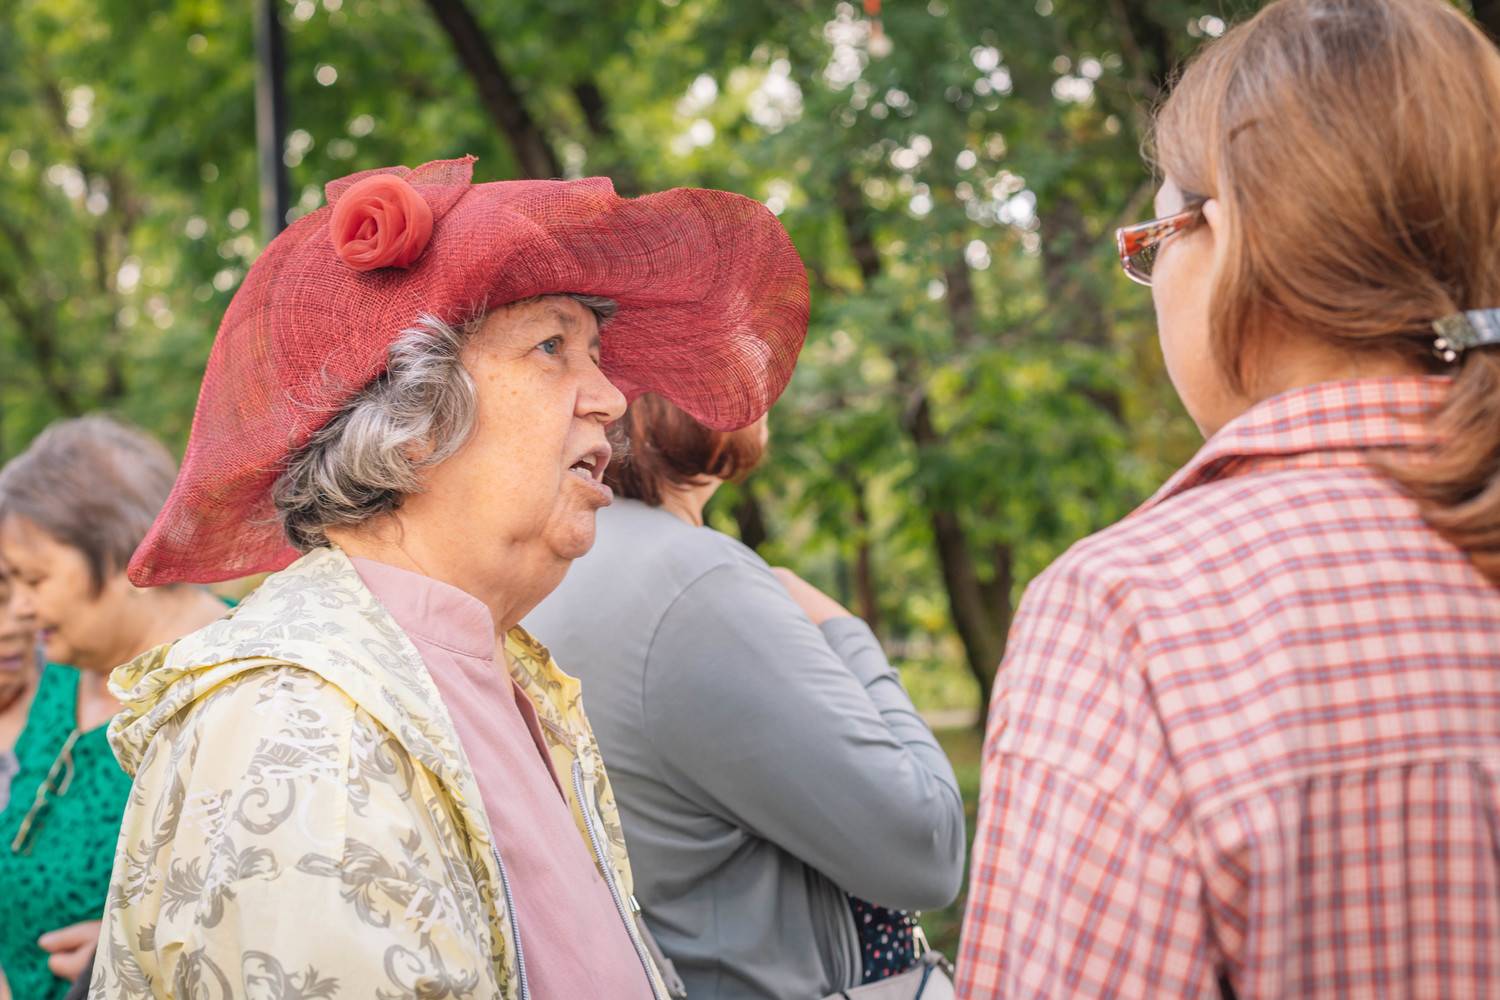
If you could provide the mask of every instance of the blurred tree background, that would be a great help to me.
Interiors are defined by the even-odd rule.
[[[877,626],[924,708],[973,709],[982,703],[1023,584],[1073,541],[1130,511],[1199,443],[1171,393],[1155,344],[1149,295],[1118,274],[1112,228],[1150,216],[1154,181],[1140,154],[1150,110],[1177,63],[1251,5],[1187,0],[628,0],[495,4],[471,0],[275,0],[287,41],[287,164],[295,216],[319,206],[325,181],[363,168],[477,153],[477,178],[609,174],[624,193],[682,185],[724,187],[762,200],[782,218],[808,265],[814,296],[813,326],[796,380],[773,414],[773,458],[759,475],[715,501],[713,522],[825,587]],[[6,0],[0,19],[0,456],[12,455],[53,418],[103,408],[141,424],[181,449],[217,320],[262,244],[255,143],[253,5],[240,0]],[[1500,2],[1480,0],[1480,17],[1500,25]]]

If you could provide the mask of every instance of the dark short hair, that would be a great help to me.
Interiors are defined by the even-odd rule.
[[[86,560],[96,592],[115,573],[122,572],[166,501],[177,473],[176,461],[161,443],[140,430],[107,417],[95,415],[55,422],[40,434],[27,449],[0,469],[0,519],[14,515],[28,520],[61,543],[77,549]]]
[[[665,490],[673,486],[688,486],[706,477],[735,481],[747,476],[760,462],[764,453],[764,437],[758,425],[727,432],[710,429],[661,396],[646,393],[630,404],[623,418],[611,432],[621,457],[607,467],[604,479],[617,494],[659,507]]]

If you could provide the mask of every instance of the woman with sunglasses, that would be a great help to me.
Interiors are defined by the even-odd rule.
[[[16,750],[18,766],[0,828],[0,966],[17,1000],[60,998],[85,970],[95,948],[122,814],[131,785],[109,746],[105,726],[120,709],[107,687],[109,670],[152,645],[175,638],[224,614],[225,605],[199,587],[143,592],[125,580],[126,562],[167,498],[176,470],[172,457],[159,443],[139,431],[103,417],[87,417],[54,424],[0,472],[0,559],[9,570],[9,614],[30,623],[50,663],[42,669]]]
[[[958,989],[969,1000],[1007,996],[1500,996],[1500,430],[1500,52],[1469,19],[1443,0],[1280,0],[1208,47],[1184,75],[1156,121],[1160,219],[1120,233],[1126,272],[1151,287],[1168,373],[1207,445],[1139,511],[1067,552],[1028,589],[994,688]]]

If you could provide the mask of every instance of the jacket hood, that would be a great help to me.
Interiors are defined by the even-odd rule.
[[[395,735],[412,756],[461,793],[473,791],[473,778],[461,756],[456,732],[436,689],[412,643],[362,581],[342,550],[322,547],[307,553],[286,569],[272,575],[227,616],[172,643],[155,648],[113,671],[109,689],[123,707],[109,727],[109,739],[122,768],[134,775],[157,732],[214,689],[261,668],[289,666],[313,672],[339,689],[358,707]]]
[[[109,680],[109,690],[123,707],[109,724],[108,739],[122,768],[134,777],[152,740],[161,727],[206,694],[234,677],[273,662],[265,659],[243,660],[220,663],[185,664],[172,662],[173,644],[165,644],[152,649],[115,669]]]

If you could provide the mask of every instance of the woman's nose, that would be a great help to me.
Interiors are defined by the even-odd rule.
[[[623,416],[626,406],[626,400],[623,392],[597,367],[591,372],[580,396],[582,415],[601,417],[604,423],[611,423]]]
[[[13,618],[23,621],[35,620],[36,615],[36,607],[31,588],[21,584],[13,582],[8,603],[9,611]]]

